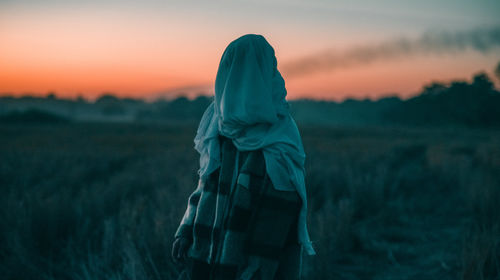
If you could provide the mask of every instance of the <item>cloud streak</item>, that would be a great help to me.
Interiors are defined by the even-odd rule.
[[[301,76],[318,72],[331,71],[351,67],[361,66],[380,61],[399,59],[412,55],[419,55],[432,54],[436,55],[451,54],[455,54],[469,50],[476,51],[482,53],[487,53],[500,46],[500,26],[477,29],[465,31],[449,32],[444,31],[438,32],[427,32],[418,37],[413,39],[407,38],[398,38],[373,45],[360,46],[344,51],[328,50],[285,63],[281,71],[288,77],[292,77]]]

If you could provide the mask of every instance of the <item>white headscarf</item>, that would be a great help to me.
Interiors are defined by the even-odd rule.
[[[315,253],[310,240],[306,225],[307,207],[306,193],[304,177],[304,167],[305,155],[297,126],[289,113],[289,106],[285,98],[287,94],[284,81],[278,69],[274,50],[262,35],[247,34],[231,42],[223,53],[219,66],[215,83],[215,100],[209,105],[202,118],[195,139],[195,148],[200,154],[200,165],[199,176],[204,179],[220,166],[220,151],[219,134],[231,138],[238,151],[248,151],[262,149],[266,165],[266,170],[276,190],[297,191],[303,202],[298,221],[298,233],[299,241],[310,255]]]

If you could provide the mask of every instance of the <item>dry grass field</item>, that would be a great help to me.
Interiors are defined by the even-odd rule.
[[[366,127],[362,128],[308,127],[302,126],[301,130],[307,155],[306,176],[309,200],[309,227],[318,255],[306,258],[306,279],[500,279],[500,131],[447,128]],[[174,279],[179,270],[170,259],[170,248],[174,232],[185,209],[187,198],[195,186],[197,179],[198,158],[192,144],[197,125],[175,124],[129,124],[70,123],[55,125],[0,125],[0,274],[2,279],[73,279],[77,280]]]

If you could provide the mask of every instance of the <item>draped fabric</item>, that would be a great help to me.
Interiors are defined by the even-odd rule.
[[[238,151],[230,139],[220,136],[221,148],[221,166],[209,175],[207,180],[199,180],[199,185],[189,198],[185,214],[175,235],[176,238],[181,237],[191,240],[191,245],[187,253],[188,257],[184,270],[190,280],[205,280],[214,279],[218,280],[283,279],[300,279],[302,260],[301,248],[297,238],[297,224],[301,203],[300,196],[294,191],[279,191],[273,188],[265,167],[262,150],[243,152]],[[238,180],[233,182],[235,172]]]
[[[289,112],[289,106],[285,98],[287,93],[284,81],[278,69],[274,50],[262,35],[248,34],[237,39],[230,43],[222,55],[215,82],[215,99],[205,112],[200,123],[195,140],[195,148],[200,154],[200,165],[199,174],[201,179],[205,179],[221,165],[219,135],[230,138],[239,151],[250,151],[262,149],[266,167],[266,171],[275,189],[285,191],[297,191],[302,201],[298,222],[298,239],[309,255],[315,253],[310,240],[306,225],[307,207],[306,191],[304,177],[304,167],[305,155],[300,135],[297,127]]]

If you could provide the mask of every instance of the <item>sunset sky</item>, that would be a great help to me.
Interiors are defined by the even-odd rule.
[[[462,32],[474,40],[476,30],[491,30],[500,27],[500,0],[422,0],[418,1],[386,0],[331,1],[327,0],[256,0],[169,1],[93,0],[82,1],[62,0],[0,0],[0,93],[19,95],[28,93],[44,95],[51,91],[62,97],[75,97],[79,95],[92,99],[104,92],[113,92],[120,96],[151,98],[173,95],[183,92],[194,94],[201,92],[211,93],[220,57],[228,43],[239,36],[249,33],[263,34],[275,49],[279,68],[283,73],[290,98],[305,97],[340,100],[347,97],[374,98],[396,93],[403,97],[414,95],[426,84],[433,81],[448,82],[453,79],[468,79],[479,71],[486,71],[493,78],[492,71],[500,60],[500,40],[493,31],[488,46],[466,45],[457,48],[450,42],[437,46],[421,38],[427,34],[454,34]],[[335,65],[319,66],[311,71],[286,71],[292,66],[311,58],[322,58],[327,53]],[[418,47],[403,52],[399,46],[395,55],[388,55],[377,46],[383,45],[392,51],[397,40],[416,43]],[[380,53],[367,60],[366,54]]]

